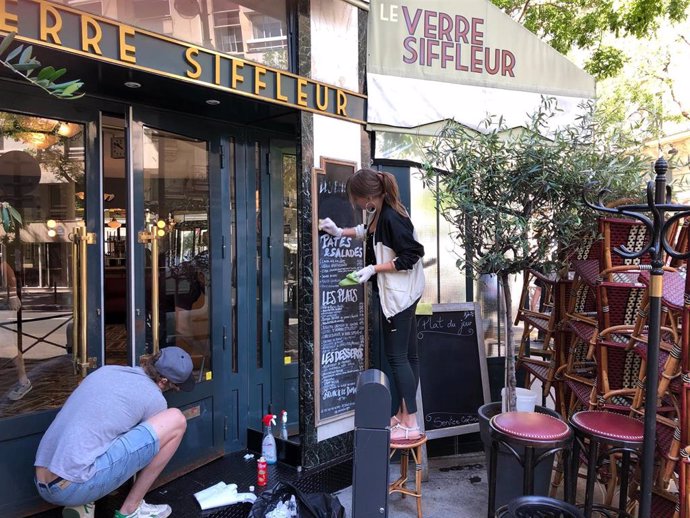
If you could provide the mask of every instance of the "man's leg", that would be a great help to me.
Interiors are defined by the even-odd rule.
[[[120,509],[121,514],[131,514],[136,510],[156,479],[168,463],[178,447],[186,430],[186,419],[179,409],[173,408],[163,411],[146,421],[154,429],[159,441],[159,451],[148,465],[139,472],[135,482]]]

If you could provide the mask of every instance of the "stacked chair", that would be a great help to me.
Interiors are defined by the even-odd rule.
[[[639,466],[637,455],[641,449],[640,428],[644,417],[645,381],[648,368],[657,368],[660,382],[654,395],[658,402],[656,437],[657,461],[651,513],[656,518],[690,518],[690,335],[690,276],[685,275],[685,261],[669,260],[664,268],[661,341],[658,365],[647,365],[647,313],[650,266],[641,262],[627,260],[614,253],[614,249],[623,245],[628,251],[639,251],[647,245],[646,228],[639,221],[602,216],[598,221],[600,238],[582,247],[571,262],[569,279],[558,280],[534,271],[525,272],[523,289],[516,323],[524,325],[517,365],[527,373],[527,387],[538,378],[544,387],[544,399],[552,394],[563,417],[574,427],[579,444],[574,449],[574,472],[583,461],[588,467],[587,491],[591,492],[595,478],[607,485],[603,506],[612,509],[622,506],[620,517],[633,510],[639,490],[636,473]],[[666,237],[677,251],[687,250],[690,225],[685,222]],[[592,422],[610,422],[631,434],[616,437],[616,428],[588,429]],[[536,283],[541,289],[541,301],[537,306],[532,295]],[[622,483],[624,490],[613,506],[614,494]],[[681,488],[682,500],[675,488]],[[591,447],[598,443],[598,452]],[[591,495],[587,505],[592,506]]]
[[[542,404],[545,404],[546,399],[550,393],[557,362],[556,354],[557,328],[560,317],[558,298],[560,294],[556,275],[545,275],[530,269],[524,272],[524,279],[520,302],[515,322],[516,326],[523,322],[523,331],[518,351],[517,368],[525,370],[525,386],[529,389],[536,379],[542,382]],[[533,340],[531,336],[535,332],[539,333],[537,340]]]

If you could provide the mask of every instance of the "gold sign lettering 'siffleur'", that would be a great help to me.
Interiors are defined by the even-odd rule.
[[[203,66],[197,58],[201,52],[213,54],[213,84],[233,90],[238,90],[238,85],[246,80],[242,70],[246,67],[254,69],[254,86],[252,94],[290,104],[288,92],[285,91],[285,77],[291,77],[275,69],[275,92],[269,92],[265,78],[269,71],[264,67],[179,42],[185,46],[184,61],[189,68],[185,72],[188,79],[199,80],[203,73]],[[80,49],[74,49],[93,55],[104,56],[100,45],[103,35],[102,24],[108,24],[116,27],[118,31],[118,55],[116,59],[124,64],[137,65],[135,39],[138,30],[133,27],[113,21],[107,21],[79,12],[80,24]],[[42,42],[64,47],[60,35],[63,28],[63,20],[60,7],[39,0],[39,37]],[[309,107],[309,83],[313,84],[314,105],[318,111],[329,113],[330,104],[329,91],[333,88],[301,77],[296,77],[293,96],[298,106]],[[7,0],[0,0],[0,32],[18,32],[18,15],[10,12],[6,8]],[[347,117],[347,94],[335,87],[335,115]],[[222,60],[231,62],[228,85],[223,84],[221,73]],[[141,31],[152,37],[159,37],[147,31]]]

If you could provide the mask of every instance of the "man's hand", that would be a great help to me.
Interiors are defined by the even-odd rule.
[[[369,265],[355,273],[357,280],[360,284],[367,282],[376,272],[374,265]]]
[[[338,238],[342,236],[343,229],[339,227],[329,218],[326,218],[319,221],[319,229],[333,236]]]
[[[18,311],[21,307],[22,306],[21,301],[17,295],[13,295],[9,297],[8,303],[9,309],[14,311]]]

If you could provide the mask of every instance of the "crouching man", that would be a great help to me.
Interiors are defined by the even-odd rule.
[[[105,366],[88,375],[70,396],[41,440],[35,462],[35,480],[39,495],[48,502],[64,507],[63,518],[95,517],[94,502],[118,488],[138,472],[138,476],[115,518],[165,518],[172,513],[170,506],[146,504],[143,498],[178,448],[186,429],[186,419],[177,408],[168,409],[163,393],[167,390],[191,391],[194,386],[191,358],[182,348],[170,346],[143,360],[141,367]]]

